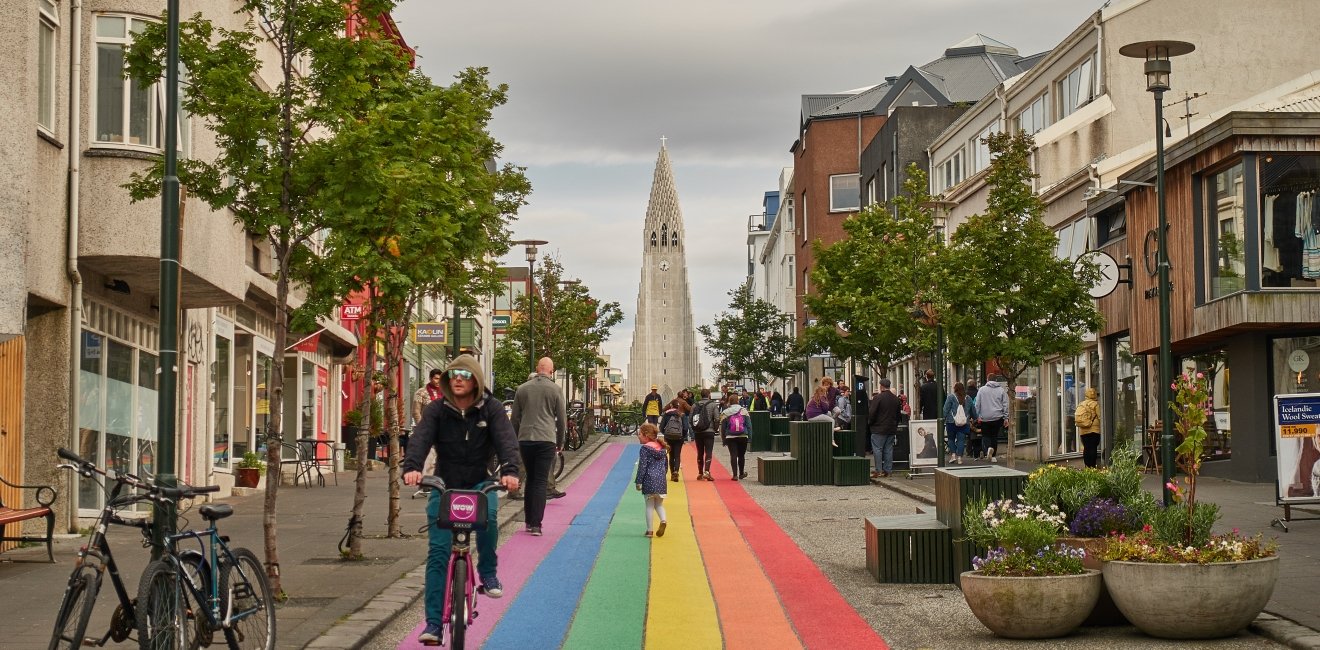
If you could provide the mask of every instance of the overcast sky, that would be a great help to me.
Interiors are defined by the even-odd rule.
[[[977,32],[1006,43],[1025,55],[1052,48],[1102,4],[1102,0],[921,0],[913,2],[834,0],[670,0],[663,2],[584,0],[487,0],[479,2],[404,0],[393,14],[405,38],[418,51],[420,68],[441,84],[466,67],[489,67],[492,82],[509,85],[509,103],[496,111],[491,131],[505,146],[504,161],[526,167],[534,191],[513,226],[514,237],[550,240],[543,250],[561,258],[568,277],[580,278],[597,298],[620,303],[626,317],[604,348],[614,367],[626,369],[639,283],[643,220],[661,135],[666,136],[685,222],[693,315],[698,325],[710,322],[727,305],[727,292],[746,278],[746,216],[760,212],[764,192],[776,190],[780,169],[793,164],[788,149],[795,140],[801,95],[844,91],[872,85],[941,56],[945,48]],[[520,248],[505,263],[525,266]],[[710,371],[710,357],[702,350],[703,370]]]

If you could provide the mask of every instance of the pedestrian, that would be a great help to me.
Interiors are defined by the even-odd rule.
[[[724,444],[729,449],[730,457],[730,472],[734,481],[747,478],[745,463],[745,457],[749,439],[750,419],[748,412],[737,400],[731,396],[721,414],[721,420],[720,429]]]
[[[1100,427],[1100,415],[1097,390],[1088,386],[1085,391],[1085,398],[1077,407],[1075,414],[1077,429],[1080,435],[1083,448],[1083,457],[1086,467],[1096,468],[1098,464],[1098,451],[1101,440]]]
[[[764,390],[757,390],[754,394],[749,410],[750,411],[770,411],[769,393]]]
[[[784,415],[784,399],[778,390],[774,390],[771,397],[770,405],[771,416],[780,416]]]
[[[948,464],[961,464],[971,423],[976,419],[977,415],[972,399],[967,395],[965,384],[957,381],[953,387],[953,393],[947,397],[943,410],[946,429],[948,458]]]
[[[839,387],[839,395],[835,403],[835,416],[836,426],[840,429],[848,430],[852,425],[852,404],[850,390],[846,385]]]
[[[819,384],[813,393],[812,398],[807,402],[805,416],[806,421],[828,421],[833,423],[833,410],[836,398],[832,397],[829,388],[823,384]]]
[[[983,453],[991,463],[997,463],[996,450],[997,439],[1003,430],[1008,411],[1008,399],[1002,375],[995,374],[979,389],[976,400],[976,407],[981,434]]]
[[[443,397],[442,383],[444,378],[444,371],[439,368],[433,368],[429,374],[427,383],[414,392],[412,411],[414,429],[421,420],[424,408],[431,402]],[[435,453],[433,449],[428,452],[424,465],[423,471],[424,475],[434,474],[435,468]],[[422,497],[429,494],[429,488],[423,488],[418,490],[413,494],[413,498]],[[401,452],[406,454],[406,445]]]
[[[888,378],[880,378],[879,383],[880,390],[871,403],[868,420],[874,454],[874,467],[871,478],[883,478],[891,475],[893,464],[893,452],[903,405],[900,399],[891,391],[892,383]]]
[[[664,535],[667,524],[663,501],[668,493],[665,481],[667,444],[659,435],[659,430],[656,425],[648,422],[639,427],[638,438],[641,443],[636,480],[636,488],[643,493],[645,501],[646,537],[660,537]],[[653,521],[658,515],[659,527],[653,531]]]
[[[711,390],[703,388],[701,392],[702,399],[698,401],[691,416],[695,439],[697,454],[698,471],[697,480],[703,480],[712,481],[710,470],[712,459],[714,442],[719,425],[721,410],[719,402],[711,397]]]
[[[418,485],[422,478],[421,470],[428,451],[434,449],[437,455],[436,474],[449,489],[476,490],[496,480],[510,491],[518,488],[518,442],[504,407],[483,384],[482,368],[472,355],[460,355],[446,367],[442,398],[427,405],[413,435],[417,442],[409,447],[402,467],[405,485]],[[443,621],[448,564],[452,541],[452,532],[430,524],[424,584],[425,626],[418,640],[423,643],[438,643]],[[487,527],[477,533],[477,566],[483,590],[488,597],[499,598],[504,594],[497,575],[499,530],[497,493],[487,495]],[[433,490],[427,504],[427,522],[437,522],[440,509],[440,493]],[[488,467],[491,456],[497,455],[500,465],[497,479],[489,476]]]
[[[681,451],[685,436],[685,420],[687,404],[684,400],[677,398],[671,401],[661,417],[659,429],[665,440],[666,446],[669,452],[669,464],[672,481],[679,482],[679,473],[681,458]]]
[[[537,362],[536,376],[519,386],[515,395],[512,411],[513,426],[518,435],[522,459],[527,472],[527,487],[524,492],[524,514],[526,530],[530,535],[541,536],[547,495],[548,478],[558,450],[562,444],[566,429],[566,414],[563,394],[552,378],[555,371],[552,358],[544,357]]]
[[[792,390],[786,401],[786,410],[790,421],[801,420],[805,409],[805,402],[803,397],[800,393],[799,388],[795,386]]]
[[[652,384],[650,387],[650,392],[645,397],[643,401],[643,411],[647,422],[654,424],[658,424],[660,415],[662,410],[663,399],[658,392],[658,385]]]
[[[932,369],[928,369],[925,374],[925,379],[919,387],[918,397],[920,402],[919,407],[922,420],[936,420],[940,407],[938,395],[939,387],[935,379],[935,374]]]
[[[694,433],[691,419],[696,400],[692,391],[688,389],[684,389],[679,393],[688,406],[684,417],[685,433],[684,440],[690,442],[694,440]]]
[[[745,409],[749,409],[751,405],[751,396],[746,390],[742,390],[740,397],[738,401],[740,406],[741,406]]]
[[[977,419],[972,418],[969,423],[966,446],[966,457],[973,459],[980,458],[982,450],[981,439],[981,430]],[[967,400],[971,403],[973,408],[975,408],[975,402],[978,391],[978,382],[974,377],[967,380],[966,385]]]

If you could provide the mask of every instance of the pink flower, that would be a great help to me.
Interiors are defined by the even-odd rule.
[[[1196,375],[1197,380],[1201,380],[1205,378],[1204,374],[1201,372],[1197,372]]]

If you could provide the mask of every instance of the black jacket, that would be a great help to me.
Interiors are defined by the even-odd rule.
[[[794,412],[801,413],[805,411],[805,401],[802,395],[798,392],[794,392],[787,397],[786,406],[786,411],[791,413]]]
[[[883,390],[872,398],[868,415],[869,431],[874,434],[887,435],[896,435],[902,410],[902,403],[899,397],[891,391]]]
[[[518,441],[502,403],[486,392],[480,400],[464,412],[460,412],[447,397],[433,401],[424,409],[422,419],[412,431],[403,465],[403,472],[421,471],[429,451],[434,448],[437,454],[436,473],[450,489],[470,489],[490,478],[487,469],[490,457],[497,453],[501,466],[501,476],[516,476],[518,472]]]
[[[924,381],[919,387],[920,409],[921,419],[937,419],[940,406],[938,398],[938,386],[937,381]]]

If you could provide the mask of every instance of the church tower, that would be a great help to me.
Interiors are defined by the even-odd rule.
[[[651,385],[657,385],[661,396],[667,401],[675,397],[679,390],[701,382],[696,335],[692,314],[685,253],[685,233],[679,200],[669,157],[662,137],[642,233],[642,262],[635,324],[627,376],[627,400],[642,399],[649,391]]]

